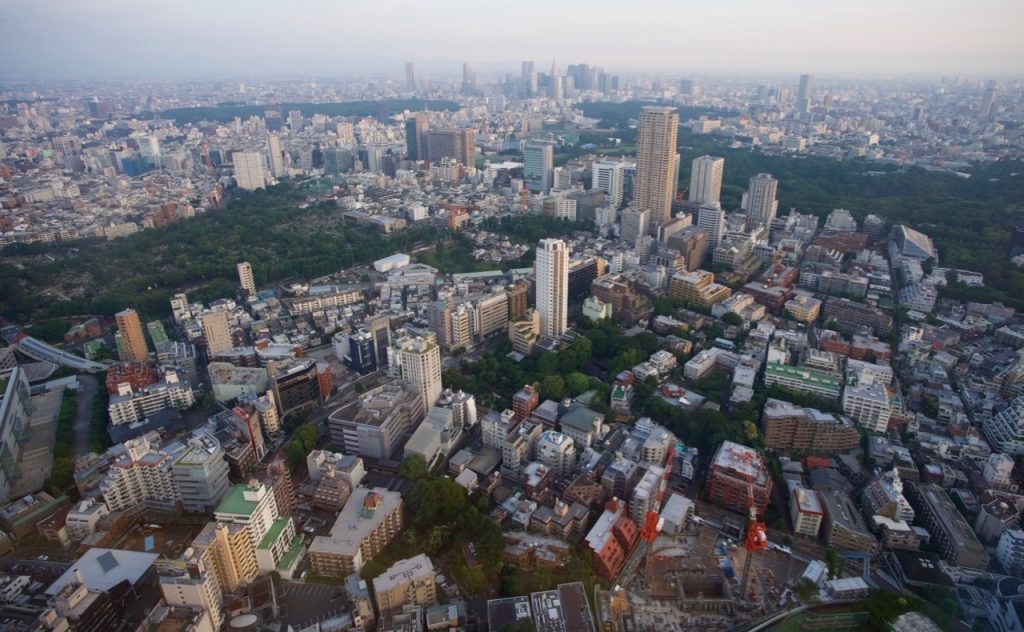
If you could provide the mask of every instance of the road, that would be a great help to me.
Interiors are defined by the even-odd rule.
[[[71,456],[72,462],[85,453],[89,452],[91,442],[90,431],[93,402],[99,386],[98,379],[93,374],[80,374],[77,376],[79,383],[79,387],[76,397],[76,416],[73,426],[73,432]]]

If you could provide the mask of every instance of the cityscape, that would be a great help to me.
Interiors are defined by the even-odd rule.
[[[214,42],[198,8],[145,2],[170,39],[196,29],[177,62],[165,38],[134,56],[135,31],[106,68],[80,38],[109,32],[99,23],[126,4],[113,0],[88,13],[69,5],[46,26],[45,7],[11,2],[8,68],[0,70],[0,629],[11,632],[428,632],[618,632],[767,630],[1024,631],[1024,51],[1009,27],[1024,18],[1021,7],[994,0],[981,17],[960,1],[904,43],[914,55],[861,51],[857,22],[813,17],[821,51],[769,45],[761,61],[744,44],[701,67],[706,51],[675,65],[631,29],[613,51],[614,23],[528,47],[470,33],[455,43],[437,14],[420,17],[431,38],[409,35],[411,16],[385,28],[387,7],[321,8],[324,22],[348,14],[352,44],[385,32],[391,48],[346,59],[324,53],[307,6],[279,28],[294,44],[271,63],[258,50],[240,71],[235,31]],[[942,46],[926,39],[957,22],[967,31],[984,19],[1001,24]],[[281,10],[253,6],[248,37],[263,38]],[[519,17],[466,6],[467,26]],[[49,26],[53,45],[33,57],[25,47]],[[798,0],[752,13],[784,22]],[[901,27],[899,11],[873,7],[888,16],[878,35]],[[688,12],[669,7],[651,39]],[[570,15],[553,6],[542,35]],[[749,68],[732,68],[738,50],[751,57]],[[122,25],[143,29],[137,7]],[[631,20],[617,5],[605,17]]]

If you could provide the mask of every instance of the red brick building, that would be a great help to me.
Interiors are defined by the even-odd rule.
[[[514,419],[520,421],[529,417],[539,404],[539,392],[531,385],[525,385],[522,389],[513,396],[512,407],[514,414]]]
[[[746,514],[749,510],[749,494],[752,487],[755,506],[759,515],[763,515],[770,501],[772,486],[772,480],[762,456],[754,449],[725,440],[719,447],[709,468],[706,479],[706,490],[709,501],[722,504],[727,509]]]
[[[629,518],[626,503],[614,498],[605,505],[605,511],[585,537],[585,541],[592,554],[595,569],[600,576],[609,580],[613,579],[622,567],[637,541],[639,534],[638,526]]]

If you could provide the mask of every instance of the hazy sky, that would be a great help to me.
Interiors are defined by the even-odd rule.
[[[476,64],[482,77],[489,69],[517,71],[520,59],[533,59],[544,72],[556,58],[560,65],[587,61],[613,72],[658,71],[694,74],[760,72],[977,74],[984,75],[1024,74],[1024,0],[501,0],[290,0],[0,0],[0,77],[89,77],[306,73],[341,74],[385,71],[399,78],[404,60],[415,61],[420,72],[437,71],[459,72],[462,60]]]

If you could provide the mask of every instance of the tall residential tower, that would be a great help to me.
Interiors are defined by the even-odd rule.
[[[634,201],[638,207],[651,211],[651,230],[654,235],[658,228],[670,218],[672,202],[677,188],[679,157],[677,150],[677,140],[679,117],[676,108],[648,106],[641,110],[638,135],[635,189]]]
[[[543,337],[559,338],[567,328],[569,248],[564,241],[557,239],[542,239],[537,247],[535,268],[536,304],[540,317],[540,332]]]

